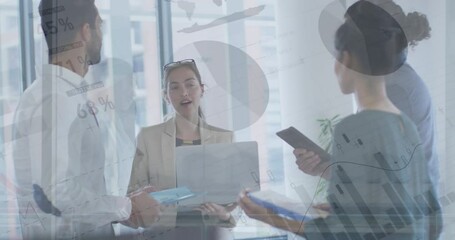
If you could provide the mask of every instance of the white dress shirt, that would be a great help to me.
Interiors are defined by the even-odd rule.
[[[67,69],[54,65],[44,65],[42,74],[42,78],[38,78],[24,93],[16,110],[15,127],[14,159],[17,184],[30,193],[18,196],[18,203],[21,214],[21,223],[24,239],[60,239],[65,238],[112,239],[114,233],[110,222],[128,219],[131,211],[130,198],[106,195],[106,189],[104,175],[105,152],[96,115],[90,114],[90,109],[87,104],[87,97],[83,90],[74,95],[74,89],[81,89],[86,83],[82,77]],[[32,194],[32,184],[38,184],[55,207],[59,209],[62,213],[60,217],[43,212],[37,207]]]

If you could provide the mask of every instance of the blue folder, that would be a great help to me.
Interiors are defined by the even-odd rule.
[[[308,207],[301,203],[296,202],[287,198],[284,196],[279,194],[272,191],[262,191],[256,192],[248,193],[248,197],[255,203],[265,208],[269,209],[279,215],[298,221],[305,222],[313,220],[316,217],[314,209],[308,209]]]
[[[168,189],[160,191],[150,193],[150,196],[154,198],[156,200],[161,204],[173,204],[196,196],[196,194],[186,187],[177,187],[179,188]]]

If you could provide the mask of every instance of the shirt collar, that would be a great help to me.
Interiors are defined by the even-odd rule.
[[[68,84],[75,88],[79,88],[79,87],[87,85],[87,83],[85,79],[79,75],[73,72],[66,68],[57,65],[51,64],[45,64],[42,69],[43,73],[43,75],[46,79],[50,78],[54,78],[56,76]]]

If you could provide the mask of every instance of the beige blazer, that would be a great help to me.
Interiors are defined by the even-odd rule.
[[[176,188],[175,157],[174,155],[175,151],[176,137],[175,120],[172,118],[164,123],[144,128],[139,133],[137,139],[137,148],[133,164],[128,190],[129,193],[147,185],[151,185],[161,189]],[[233,142],[233,133],[229,131],[211,126],[201,120],[200,128],[201,144],[228,143]]]
[[[131,175],[127,193],[130,193],[145,186],[150,185],[162,190],[176,187],[175,147],[176,141],[176,132],[175,119],[173,118],[164,123],[144,128],[139,133],[137,139],[137,148],[133,163]],[[233,142],[233,132],[215,127],[209,125],[201,119],[200,130],[201,140],[201,144],[228,143]],[[172,207],[167,207],[162,213],[160,222],[168,227],[175,226],[176,209]],[[236,226],[232,219],[230,223],[218,225],[218,226],[231,227]]]

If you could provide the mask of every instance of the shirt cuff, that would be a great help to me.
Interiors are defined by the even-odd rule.
[[[126,197],[120,197],[118,201],[118,213],[117,211],[119,221],[124,221],[129,219],[131,214],[132,208],[132,204],[130,198]]]
[[[234,228],[236,225],[236,221],[234,217],[230,213],[230,218],[229,219],[224,221],[220,220],[219,221],[217,225],[220,227],[227,228]]]

